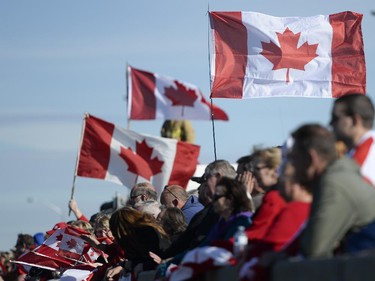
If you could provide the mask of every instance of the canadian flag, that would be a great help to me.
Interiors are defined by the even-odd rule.
[[[33,250],[37,255],[43,256],[57,261],[61,263],[65,263],[67,265],[72,265],[73,263],[72,261],[58,255],[58,253],[65,229],[61,228],[54,231],[43,243],[43,244]]]
[[[14,263],[25,265],[38,267],[50,270],[53,270],[61,268],[66,268],[72,266],[74,262],[58,255],[60,244],[64,233],[64,229],[56,229],[41,245],[29,252],[19,257]]]
[[[83,257],[86,262],[91,263],[96,261],[101,255],[105,257],[106,258],[109,256],[102,251],[97,249],[96,249],[92,247],[87,244],[86,245],[83,252]]]
[[[275,17],[263,14],[251,12],[210,12],[211,31],[212,37],[211,52],[211,98],[239,98],[272,97],[278,96],[336,98],[349,93],[357,93],[366,94],[366,71],[364,49],[361,27],[362,15],[348,11],[331,15],[320,15],[309,17]]]
[[[188,83],[179,81],[170,77],[140,70],[129,66],[128,69],[128,114],[129,120],[175,119],[176,120],[211,120],[211,104],[206,100],[198,87]],[[223,110],[218,107],[213,105],[212,110],[213,117],[217,120],[228,120],[228,116]]]
[[[197,165],[200,147],[192,144],[171,139],[139,134],[133,131],[123,129],[96,117],[86,114],[84,121],[84,130],[76,174],[79,176],[95,178],[106,180],[126,186],[130,188],[138,182],[143,182],[147,181],[153,184],[159,195],[166,184],[176,184],[186,187],[189,180],[194,173]]]
[[[187,252],[183,258],[179,266],[169,273],[170,275],[168,279],[169,281],[178,280],[199,280],[202,275],[203,274],[208,271],[217,269],[221,267],[228,266],[233,266],[237,263],[231,252],[225,249],[217,247],[207,246],[195,248]]]
[[[83,254],[85,247],[85,242],[82,238],[78,237],[82,234],[86,234],[85,235],[89,234],[88,232],[81,230],[77,228],[68,227],[64,229],[64,230],[61,241],[59,245],[59,247],[58,254],[61,256],[72,259],[77,260],[79,260]]]
[[[21,256],[15,261],[12,262],[14,263],[29,267],[37,267],[53,271],[57,269],[70,267],[72,265],[70,264],[58,259],[59,258],[54,258],[50,256],[46,256],[39,254],[40,253],[33,251],[31,251],[26,253]]]

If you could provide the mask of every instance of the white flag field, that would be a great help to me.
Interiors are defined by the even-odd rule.
[[[305,97],[336,98],[349,93],[366,94],[366,70],[363,39],[361,27],[362,15],[354,12],[348,11],[331,15],[320,15],[309,17],[275,17],[259,13],[249,12],[210,12],[211,34],[211,48],[210,52],[211,64],[211,98],[235,98],[278,97],[282,96],[295,97]]]

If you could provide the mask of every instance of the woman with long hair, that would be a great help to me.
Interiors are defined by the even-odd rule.
[[[141,271],[154,269],[157,265],[149,255],[150,251],[160,255],[162,250],[168,247],[170,243],[167,235],[160,225],[152,215],[138,211],[130,207],[125,207],[114,212],[112,215],[109,222],[111,232],[117,242],[125,252],[128,261],[125,264],[125,269],[136,274]]]
[[[206,241],[202,244],[210,244],[216,240],[227,240],[234,235],[238,228],[238,226],[244,226],[245,228],[250,225],[252,213],[252,204],[246,193],[246,188],[242,183],[235,179],[222,177],[216,185],[213,197],[214,210],[220,217],[218,222],[206,237]]]
[[[165,231],[169,236],[171,241],[172,242],[178,238],[185,230],[187,226],[187,225],[184,213],[179,208],[175,207],[170,207],[161,211],[161,216],[160,214],[159,220],[161,225]]]

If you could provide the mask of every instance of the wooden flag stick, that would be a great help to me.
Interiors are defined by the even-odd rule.
[[[216,142],[215,127],[214,116],[213,105],[213,101],[211,98],[211,119],[212,125],[213,139],[214,155],[214,159],[216,162],[217,158],[216,147]]]
[[[84,130],[85,132],[86,118],[90,117],[88,116],[90,115],[86,112],[85,112],[82,124],[81,134],[80,139],[80,143],[76,158],[75,173],[74,171],[73,182],[72,187],[70,200],[72,200],[74,197],[75,187],[75,183],[77,175],[78,166],[79,162],[79,157],[82,145]],[[68,216],[72,215],[71,214],[71,208],[69,208]]]
[[[129,65],[130,64],[126,63],[126,69],[125,73],[126,81],[126,95],[127,109],[127,129],[130,130],[130,112],[131,104],[129,104],[129,71]]]
[[[210,94],[212,90],[211,75],[211,67],[210,48],[210,22],[209,9],[209,5],[208,8],[208,12],[207,10],[208,20],[208,56],[209,74],[210,92]],[[210,97],[211,102],[211,106],[210,111],[211,109],[211,118],[213,137],[214,156],[214,158],[215,162],[217,160],[216,145],[215,126],[214,117],[213,103],[213,99]]]

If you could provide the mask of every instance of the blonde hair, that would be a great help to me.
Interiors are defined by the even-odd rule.
[[[282,153],[281,148],[277,147],[270,147],[272,148],[268,148],[262,149],[254,148],[252,155],[254,157],[254,161],[255,163],[264,162],[266,166],[270,168],[277,169],[281,165],[282,157]]]
[[[70,224],[71,226],[82,229],[92,234],[93,233],[93,229],[91,224],[88,222],[87,222],[80,220],[75,220],[77,221],[72,221]]]

